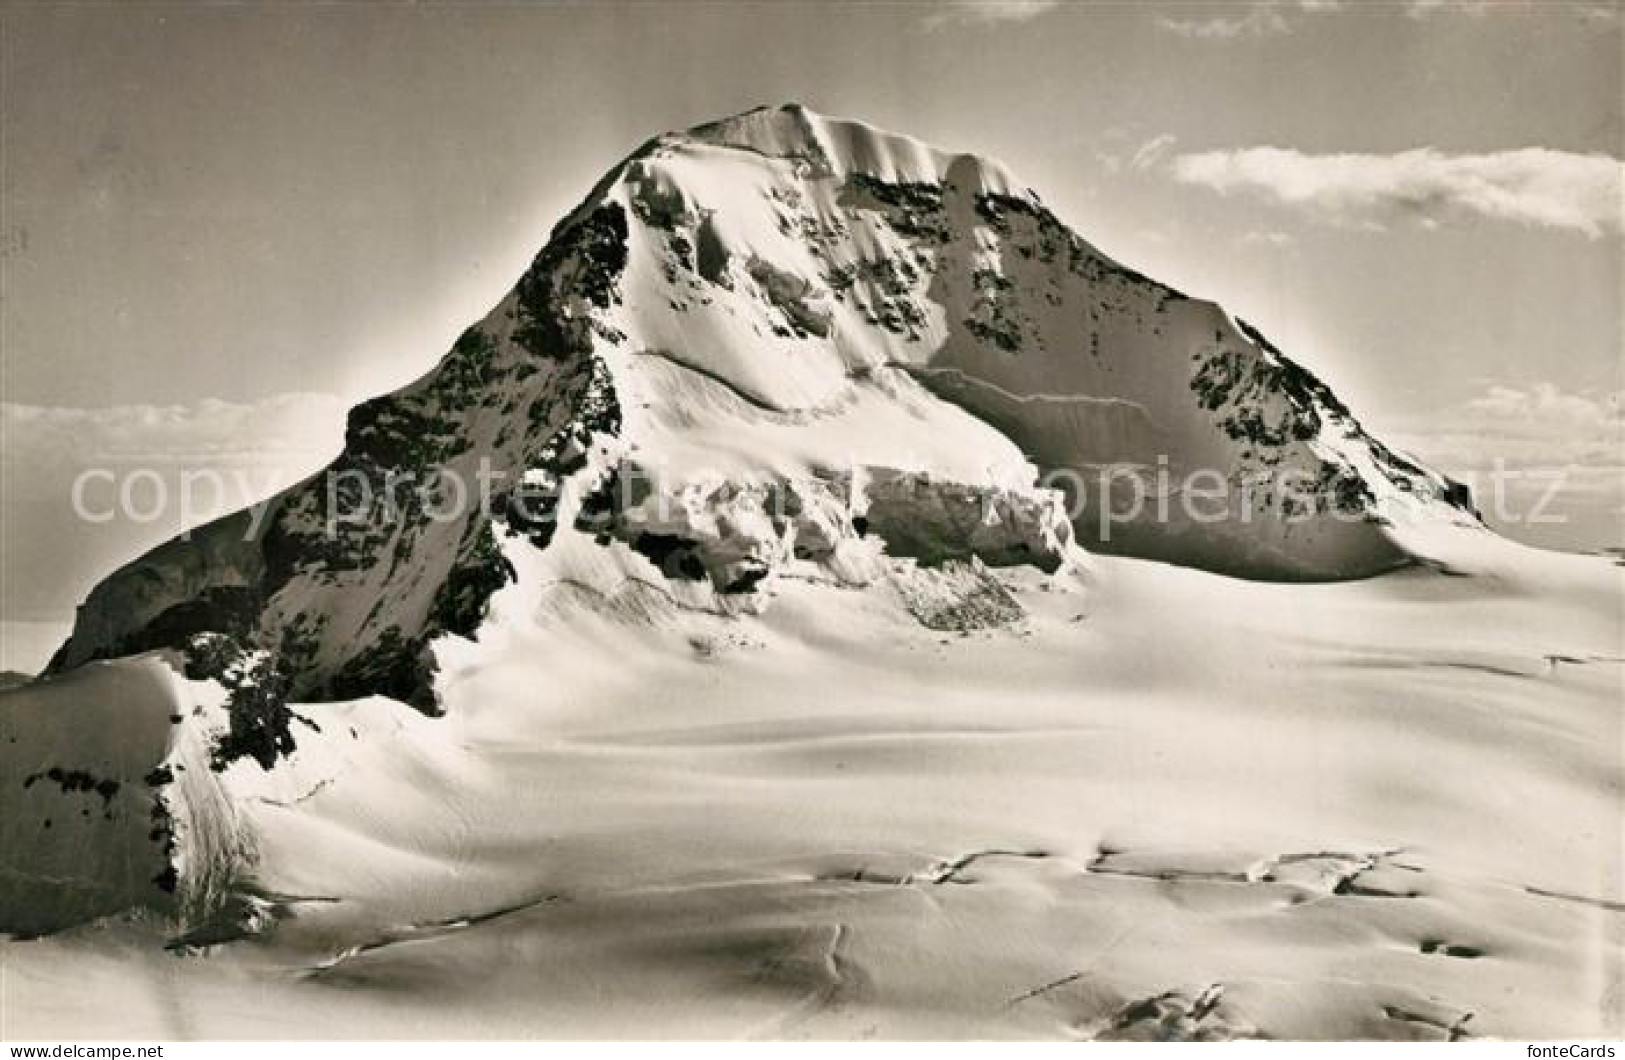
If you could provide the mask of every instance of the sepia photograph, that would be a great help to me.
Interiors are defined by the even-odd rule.
[[[0,0],[0,1032],[11,1058],[279,1057],[295,1041],[319,1056],[439,1056],[533,1042],[1009,1042],[1486,1043],[1507,1057],[1616,1057],[1625,1026],[1625,12],[1620,0],[637,0],[451,3]]]

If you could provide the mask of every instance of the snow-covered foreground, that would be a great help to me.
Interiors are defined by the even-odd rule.
[[[300,750],[270,774],[242,759],[221,780],[254,847],[249,880],[260,929],[234,941],[164,950],[170,934],[155,915],[121,915],[44,938],[0,942],[0,1032],[5,1038],[763,1036],[1575,1037],[1625,1030],[1625,886],[1622,882],[1622,573],[1606,561],[1531,552],[1474,531],[1431,543],[1453,572],[1417,568],[1357,583],[1270,586],[1136,560],[1097,559],[1088,574],[997,571],[1027,615],[1007,628],[948,635],[915,623],[891,593],[783,578],[760,616],[730,618],[678,608],[661,590],[630,580],[608,599],[571,583],[520,580],[497,595],[479,641],[441,645],[448,716],[432,720],[383,699],[300,708],[322,731],[299,730]],[[167,665],[151,657],[93,665],[5,698],[67,694],[79,683]],[[131,747],[158,682],[110,715],[99,739]]]

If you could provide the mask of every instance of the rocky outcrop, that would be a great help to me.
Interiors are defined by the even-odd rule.
[[[667,579],[709,584],[719,594],[753,593],[774,572],[809,565],[846,584],[863,584],[879,578],[881,556],[912,561],[927,568],[974,560],[989,567],[1030,565],[1051,573],[1082,558],[1074,547],[1060,494],[1050,491],[1025,491],[958,482],[889,468],[859,468],[853,475],[835,479],[780,480],[765,484],[744,484],[723,480],[691,482],[670,493],[637,464],[622,464],[606,475],[586,499],[577,518],[577,529],[625,542],[659,568]]]
[[[612,384],[594,345],[603,340],[591,314],[610,306],[625,254],[626,222],[618,204],[601,204],[562,224],[514,292],[480,324],[468,329],[434,371],[396,393],[367,402],[350,413],[344,451],[330,467],[252,511],[237,513],[169,542],[107,578],[80,608],[73,633],[50,663],[56,674],[92,661],[162,647],[182,647],[200,634],[220,634],[275,654],[289,694],[311,699],[387,694],[431,713],[437,709],[429,641],[440,634],[472,634],[488,597],[508,576],[494,543],[509,498],[532,470],[561,474],[584,466],[583,453],[596,437],[613,437],[620,423]]]

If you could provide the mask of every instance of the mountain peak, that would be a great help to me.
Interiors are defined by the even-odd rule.
[[[1027,197],[1031,195],[1002,163],[977,155],[944,151],[906,134],[892,132],[860,120],[827,116],[794,101],[775,106],[762,106],[661,138],[667,143],[685,141],[749,151],[770,158],[799,163],[808,175],[847,178],[857,173],[894,184],[936,184],[952,180],[968,191]]]
[[[1330,390],[1251,327],[1103,256],[1023,190],[1000,164],[794,105],[758,109],[651,141],[610,172],[560,226],[513,290],[422,379],[353,411],[343,453],[329,469],[251,512],[238,513],[151,552],[96,587],[51,669],[160,648],[185,648],[218,671],[259,659],[270,676],[234,688],[232,744],[274,758],[291,736],[265,705],[268,687],[309,700],[383,694],[432,712],[442,707],[441,656],[483,636],[491,601],[512,582],[563,587],[614,608],[646,590],[691,612],[735,616],[768,605],[781,578],[869,590],[932,629],[1007,625],[1020,614],[986,569],[1012,565],[1054,574],[1084,566],[1082,546],[1271,580],[1363,577],[1413,560],[1391,529],[1401,518],[1473,522],[1465,494],[1371,438]]]

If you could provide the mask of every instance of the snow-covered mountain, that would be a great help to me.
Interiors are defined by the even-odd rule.
[[[0,929],[46,933],[135,906],[158,911],[178,946],[198,948],[278,925],[278,945],[313,978],[346,976],[352,958],[513,916],[528,923],[560,896],[644,895],[594,911],[605,933],[590,945],[540,921],[536,962],[588,945],[606,981],[771,949],[780,972],[829,996],[921,972],[851,947],[918,928],[900,912],[817,913],[883,879],[904,889],[970,882],[965,900],[1011,885],[977,950],[989,970],[1074,982],[1000,939],[1119,928],[1090,917],[1033,928],[1113,890],[1139,917],[1163,908],[1139,883],[1225,880],[1262,908],[1440,889],[1474,908],[1512,909],[1477,853],[1416,884],[1462,831],[1459,815],[1436,827],[1384,795],[1412,757],[1439,753],[1463,768],[1512,723],[1544,750],[1512,771],[1545,791],[1568,785],[1587,820],[1610,815],[1595,667],[1565,681],[1575,710],[1556,722],[1548,700],[1472,690],[1456,726],[1396,752],[1380,739],[1400,657],[1428,675],[1603,665],[1619,619],[1599,568],[1526,556],[1481,528],[1465,489],[1385,448],[1322,383],[1246,323],[1120,265],[1085,243],[999,164],[786,105],[655,138],[613,169],[557,228],[514,289],[421,380],[354,409],[335,464],[270,501],[161,546],[95,588],[44,679],[0,699]],[[1195,1037],[1315,1031],[1357,993],[1348,1033],[1464,1033],[1462,1011],[1423,1000],[1451,969],[1396,987],[1390,951],[1283,973],[1340,982],[1341,996],[1232,1006],[1211,981],[1166,984],[1123,950],[1129,978],[1082,999],[1089,1034],[1165,1025]],[[731,889],[773,879],[792,897],[733,896],[739,920],[686,889],[722,875]],[[1260,933],[1216,921],[1208,953],[1275,953]],[[1590,871],[1593,846],[1547,838],[1549,872]],[[491,957],[437,949],[437,991]],[[1541,645],[1508,642],[1517,615],[1540,614]],[[1594,890],[1563,875],[1526,886],[1572,898]],[[1224,518],[1193,515],[1185,494],[1197,481]],[[945,980],[929,1005],[979,1012]],[[1211,757],[1251,721],[1272,735]],[[1322,699],[1343,712],[1309,723],[1292,711]],[[1090,725],[1133,734],[1099,755]],[[1455,693],[1416,692],[1424,721]],[[673,947],[624,966],[653,937]],[[725,934],[695,942],[695,917]]]
[[[700,607],[749,608],[775,575],[801,563],[846,580],[867,578],[860,557],[977,558],[989,564],[1075,561],[1072,543],[1264,579],[1362,577],[1408,560],[1386,526],[1395,519],[1472,520],[1465,492],[1372,439],[1328,389],[1243,322],[1115,263],[1068,229],[996,162],[949,154],[898,135],[786,105],[654,139],[609,173],[557,230],[513,291],[420,381],[352,412],[345,450],[332,467],[274,500],[267,516],[233,515],[139,559],[94,589],[52,671],[221,633],[272,653],[300,698],[344,698],[377,691],[434,710],[432,640],[477,632],[487,597],[512,575],[500,542],[519,533],[541,551],[576,533],[591,533],[629,574],[664,578]],[[1218,472],[1228,517],[1193,520],[1169,493],[1196,471]],[[1103,504],[1129,515],[1130,468],[1160,490],[1133,518],[1103,524]],[[493,482],[494,504],[454,511],[479,482]]]

